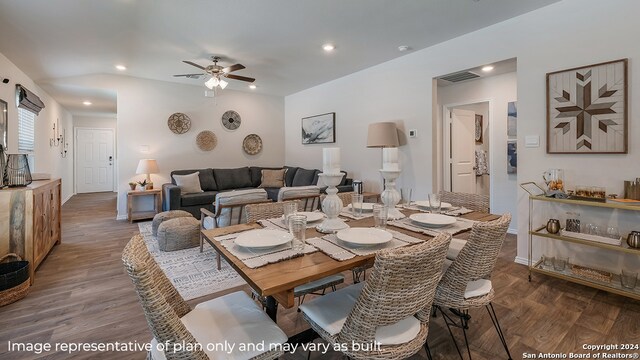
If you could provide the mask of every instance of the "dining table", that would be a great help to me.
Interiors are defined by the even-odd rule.
[[[335,260],[321,251],[318,251],[256,268],[249,267],[214,238],[264,227],[258,223],[247,223],[212,229],[202,230],[203,237],[253,289],[258,294],[266,299],[265,311],[276,323],[278,303],[287,309],[295,306],[294,291],[295,287],[336,274],[359,267],[365,267],[373,264],[375,257],[375,253],[364,256],[358,256],[342,261]],[[500,216],[474,211],[458,217],[465,219],[477,221],[490,221],[496,219]],[[351,227],[374,227],[374,218],[370,216],[359,219],[353,218],[342,218]],[[434,237],[403,228],[387,225],[387,229],[394,230],[412,237],[428,241]],[[326,235],[317,231],[314,226],[306,230],[306,238],[309,239]],[[400,209],[405,216],[420,212],[417,210]],[[469,230],[454,236],[463,239],[468,237]]]

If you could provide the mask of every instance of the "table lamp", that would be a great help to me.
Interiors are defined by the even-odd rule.
[[[147,190],[153,189],[153,184],[149,175],[153,173],[158,173],[159,171],[157,163],[155,159],[141,159],[137,167],[136,174],[146,174],[146,182],[147,184],[145,188]]]
[[[401,196],[396,187],[395,182],[400,174],[400,170],[398,156],[398,149],[399,143],[396,125],[394,122],[382,122],[369,125],[368,130],[367,147],[382,148],[383,156],[383,165],[380,172],[385,180],[384,189],[381,195],[381,200],[388,208],[388,217],[391,219],[400,219],[406,217],[394,206],[399,203]]]

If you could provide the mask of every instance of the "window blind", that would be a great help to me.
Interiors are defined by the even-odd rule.
[[[32,112],[18,107],[18,151],[21,152],[31,153],[34,152],[35,138],[35,117],[36,115]]]

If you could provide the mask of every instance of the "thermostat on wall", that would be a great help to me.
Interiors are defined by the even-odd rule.
[[[416,138],[417,136],[417,130],[415,129],[410,129],[409,132],[409,137],[412,138]]]

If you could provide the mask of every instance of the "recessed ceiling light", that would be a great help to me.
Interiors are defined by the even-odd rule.
[[[251,89],[255,89],[258,87],[256,85],[252,84],[250,84],[249,87]]]
[[[125,71],[127,68],[123,65],[115,65],[115,68],[120,71]]]
[[[398,47],[398,51],[403,52],[409,51],[411,48],[412,47],[405,45],[403,45]]]
[[[83,101],[83,105],[88,106],[92,105],[92,102],[88,101]]]
[[[489,65],[490,66],[484,66],[482,69],[482,71],[487,72],[491,71],[495,68],[494,67]]]
[[[335,45],[331,44],[324,44],[322,47],[324,51],[329,52],[333,51],[335,49]]]

